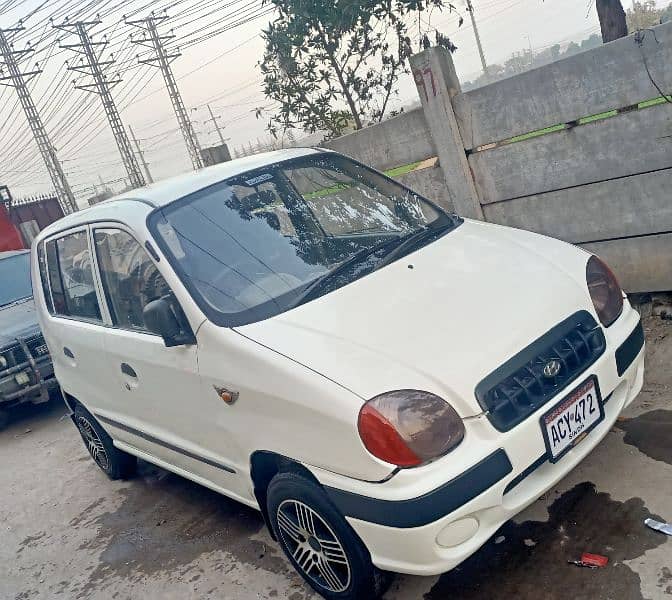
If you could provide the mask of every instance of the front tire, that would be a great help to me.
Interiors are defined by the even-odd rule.
[[[129,478],[134,474],[137,466],[137,458],[114,447],[112,439],[93,416],[79,403],[75,409],[73,419],[89,453],[100,469],[112,480]]]
[[[363,599],[372,600],[381,596],[389,582],[389,577],[373,565],[367,549],[319,485],[300,475],[290,472],[277,474],[269,485],[267,492],[267,507],[272,528],[283,550],[296,570],[313,589],[329,600],[350,600]]]

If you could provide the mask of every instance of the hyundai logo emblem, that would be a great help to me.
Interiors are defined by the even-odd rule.
[[[562,366],[560,361],[556,359],[552,359],[547,362],[544,366],[542,371],[545,378],[550,379],[554,378],[558,376],[561,370]]]

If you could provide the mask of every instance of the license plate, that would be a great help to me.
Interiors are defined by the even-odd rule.
[[[23,372],[19,372],[19,373],[15,375],[15,380],[17,384],[22,386],[28,384],[30,381],[30,377],[27,373]]]
[[[541,417],[541,426],[550,462],[556,462],[567,452],[584,438],[604,417],[604,410],[596,377],[592,376],[571,392],[551,410]]]

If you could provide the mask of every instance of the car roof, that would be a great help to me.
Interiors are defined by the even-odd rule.
[[[20,250],[4,251],[0,252],[0,260],[11,257],[12,256],[29,253],[31,251],[28,249],[22,249]]]
[[[142,188],[134,189],[104,202],[125,199],[136,199],[150,202],[156,206],[162,206],[189,194],[245,172],[272,165],[287,160],[326,151],[313,148],[292,148],[258,154],[236,159],[199,170],[190,172],[166,179]]]
[[[126,210],[138,210],[145,203],[143,210],[145,214],[155,207],[164,206],[178,199],[237,175],[292,159],[331,151],[320,148],[290,148],[247,156],[162,180],[141,188],[137,188],[71,214],[65,216],[43,230],[39,236],[40,240],[58,231],[94,221],[118,217],[120,211],[126,203]]]

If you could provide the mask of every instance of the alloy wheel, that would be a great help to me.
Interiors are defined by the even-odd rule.
[[[89,420],[84,416],[80,415],[77,419],[77,424],[86,446],[91,455],[94,460],[104,471],[108,471],[110,465],[109,458],[102,442]]]
[[[337,593],[342,592],[348,588],[351,578],[350,564],[344,549],[336,535],[328,524],[317,513],[304,503],[294,500],[285,500],[278,507],[276,517],[283,543],[303,573],[320,586],[331,592]]]

